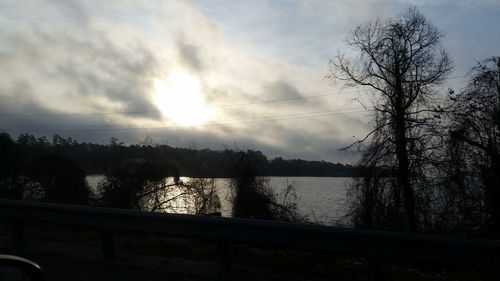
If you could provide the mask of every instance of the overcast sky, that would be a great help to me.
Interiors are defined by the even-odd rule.
[[[411,4],[416,5],[432,23],[445,34],[443,44],[453,60],[455,68],[443,89],[463,87],[463,76],[476,62],[500,53],[500,1],[424,1],[329,0],[287,1],[110,1],[44,0],[22,1],[0,0],[0,127],[16,138],[21,131],[50,137],[55,133],[82,141],[107,143],[110,137],[116,137],[128,144],[136,143],[149,136],[156,142],[177,146],[219,149],[232,148],[261,150],[268,156],[349,162],[356,158],[352,155],[338,150],[367,133],[370,119],[360,103],[369,105],[370,93],[360,88],[349,88],[326,79],[329,59],[345,49],[344,40],[355,27],[370,20],[393,17]]]

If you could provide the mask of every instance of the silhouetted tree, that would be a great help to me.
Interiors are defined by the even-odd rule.
[[[109,172],[103,181],[99,183],[98,189],[101,196],[101,204],[108,206],[117,208],[134,209],[148,211],[181,213],[204,214],[218,212],[220,208],[220,203],[216,189],[215,180],[211,179],[180,179],[176,168],[170,164],[165,162],[156,163],[142,159],[128,160],[119,167]]]
[[[59,135],[53,135],[53,142],[49,142],[46,137],[41,137],[26,133],[19,135],[16,142],[23,155],[23,159],[16,161],[23,165],[33,163],[38,157],[50,153],[54,153],[75,161],[89,174],[104,174],[130,159],[145,159],[149,161],[161,163],[167,159],[176,166],[180,175],[192,177],[230,177],[232,160],[238,152],[230,150],[219,151],[206,149],[177,148],[162,144],[154,144],[151,138],[144,139],[140,144],[126,145],[121,141],[115,138],[110,138],[109,144],[101,144],[84,142],[80,143],[70,137],[65,138]],[[277,158],[277,159],[260,163],[261,168],[259,172],[259,176],[349,176],[355,173],[354,167],[346,165],[321,161],[307,161],[298,159],[288,160]]]
[[[368,174],[356,181],[353,192],[357,201],[354,205],[366,208],[359,217],[369,222],[367,226],[405,229],[415,233],[419,227],[419,220],[427,220],[424,215],[428,208],[425,204],[430,193],[425,189],[427,173],[424,166],[427,158],[432,157],[432,150],[436,144],[435,135],[435,110],[430,103],[435,92],[434,87],[442,83],[451,69],[451,61],[439,43],[443,35],[415,8],[411,8],[394,18],[383,21],[379,20],[358,26],[347,40],[347,45],[360,54],[358,58],[353,59],[344,54],[338,55],[331,63],[330,78],[369,88],[374,92],[376,99],[373,106],[374,120],[374,128],[364,139],[357,142],[364,150],[360,165],[368,167],[373,171],[380,166],[391,170],[392,177],[373,179],[376,173]],[[367,146],[364,142],[368,139],[372,140]]]
[[[233,194],[232,202],[233,206],[232,212],[234,217],[294,221],[305,220],[297,213],[297,206],[295,202],[296,197],[290,196],[293,195],[293,186],[288,186],[281,202],[278,198],[278,194],[274,193],[270,186],[268,177],[259,176],[259,169],[262,169],[262,163],[266,163],[266,157],[257,151],[248,150],[247,152],[238,152],[235,156],[232,172],[231,183],[231,187]]]
[[[114,169],[107,173],[105,179],[99,183],[98,188],[103,204],[111,207],[128,209],[149,210],[155,210],[161,207],[163,203],[162,196],[168,188],[175,185],[172,183],[167,183],[166,178],[172,176],[174,171],[168,167],[152,163],[143,159],[135,159],[126,161]]]
[[[496,235],[500,235],[500,57],[493,57],[475,66],[469,75],[469,81],[464,90],[459,93],[451,92],[449,96],[451,102],[450,119],[450,126],[449,155],[450,163],[448,183],[454,197],[462,223],[476,228],[484,224]]]
[[[61,203],[87,204],[89,199],[90,191],[85,179],[85,172],[75,161],[68,159],[56,154],[47,154],[36,160],[28,175],[30,179],[30,183],[26,186],[25,195],[30,199],[38,199]]]
[[[23,167],[22,164],[23,157],[22,152],[18,145],[13,141],[7,133],[1,132],[0,135],[0,197],[14,199],[22,199],[24,191]]]
[[[182,207],[184,208],[184,212],[192,214],[212,214],[220,212],[221,204],[217,189],[216,180],[213,178],[190,178],[187,180],[181,180],[178,184],[178,192],[182,193]]]

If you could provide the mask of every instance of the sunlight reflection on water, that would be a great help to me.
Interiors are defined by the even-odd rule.
[[[295,188],[298,207],[300,214],[305,215],[313,222],[329,225],[339,223],[346,224],[344,217],[346,208],[345,204],[347,184],[352,180],[351,178],[329,177],[270,177],[270,183],[273,189],[277,194],[286,189],[287,184],[292,184]],[[217,193],[221,202],[221,212],[222,216],[231,217],[231,204],[230,199],[231,193],[229,187],[229,179],[220,178],[216,180]],[[90,186],[95,192],[99,181],[103,179],[104,175],[89,175],[86,179]],[[186,213],[189,207],[184,204],[190,204],[184,200],[179,200],[174,203],[176,213]],[[179,188],[172,188],[169,192],[169,197],[173,197],[181,192]],[[182,176],[181,180],[186,181],[190,179]]]

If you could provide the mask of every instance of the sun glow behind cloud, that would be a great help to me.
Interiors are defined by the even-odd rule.
[[[352,0],[295,2],[291,1],[167,1],[103,1],[0,0],[0,95],[0,114],[13,115],[1,118],[0,129],[8,128],[11,135],[28,132],[49,136],[55,133],[85,141],[107,142],[110,136],[118,137],[128,143],[135,143],[146,135],[173,145],[186,146],[194,143],[200,147],[221,148],[236,143],[242,148],[249,147],[261,150],[269,156],[277,155],[292,158],[320,159],[342,161],[343,154],[338,149],[365,135],[368,130],[367,118],[359,112],[348,112],[347,108],[369,104],[372,96],[324,79],[330,58],[345,47],[344,39],[355,26],[378,17],[387,18],[408,6],[408,0]],[[416,4],[445,35],[444,41],[457,67],[454,76],[459,77],[478,61],[497,53],[498,1],[432,1],[424,0]],[[462,78],[447,81],[447,86],[459,90]],[[321,112],[336,110],[332,115],[313,114],[295,118],[295,114]],[[28,112],[42,116],[18,116]]]
[[[156,79],[154,82],[154,96],[155,102],[164,117],[180,125],[191,126],[197,126],[209,121],[214,114],[214,110],[206,105],[204,101],[201,82],[197,77],[183,70],[179,69],[173,71],[166,80]]]

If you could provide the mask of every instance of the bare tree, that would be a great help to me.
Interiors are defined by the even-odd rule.
[[[215,214],[220,212],[221,204],[217,191],[216,179],[212,178],[191,178],[186,181],[181,180],[178,185],[184,195],[183,198],[183,205],[187,213],[194,214]]]
[[[196,178],[184,179],[177,176],[171,176],[175,173],[169,165],[163,165],[147,161],[137,161],[126,163],[121,167],[109,172],[104,180],[100,182],[98,188],[101,195],[100,200],[102,204],[113,207],[136,209],[147,211],[179,213],[206,214],[218,212],[220,208],[220,201],[218,196],[214,179],[208,179]]]
[[[383,21],[379,20],[358,26],[347,40],[347,46],[359,53],[359,57],[353,59],[342,53],[332,60],[329,78],[346,82],[350,85],[367,87],[374,92],[374,129],[362,140],[354,143],[364,148],[364,155],[360,164],[371,167],[371,175],[363,180],[365,190],[359,190],[358,195],[363,197],[362,201],[368,200],[372,206],[365,215],[372,216],[376,213],[385,218],[392,217],[396,219],[393,224],[400,225],[403,218],[406,230],[413,232],[418,231],[419,219],[428,220],[419,215],[418,196],[427,197],[428,193],[421,192],[421,186],[417,186],[417,181],[421,181],[426,172],[422,161],[431,154],[436,140],[433,140],[437,109],[432,107],[436,87],[442,83],[452,68],[452,64],[447,54],[440,45],[442,34],[415,8],[410,8],[395,18]],[[371,178],[375,169],[382,168],[392,176],[375,180]],[[372,140],[370,144],[366,145],[367,140]]]
[[[477,224],[486,223],[494,234],[500,235],[500,57],[492,57],[473,68],[469,75],[469,81],[464,90],[459,93],[450,92],[449,98],[451,102],[450,119],[450,158],[460,156],[462,160],[454,166],[450,177],[454,193],[458,198],[458,206],[462,211],[466,209],[471,221]],[[477,212],[483,212],[484,216],[480,219]]]

